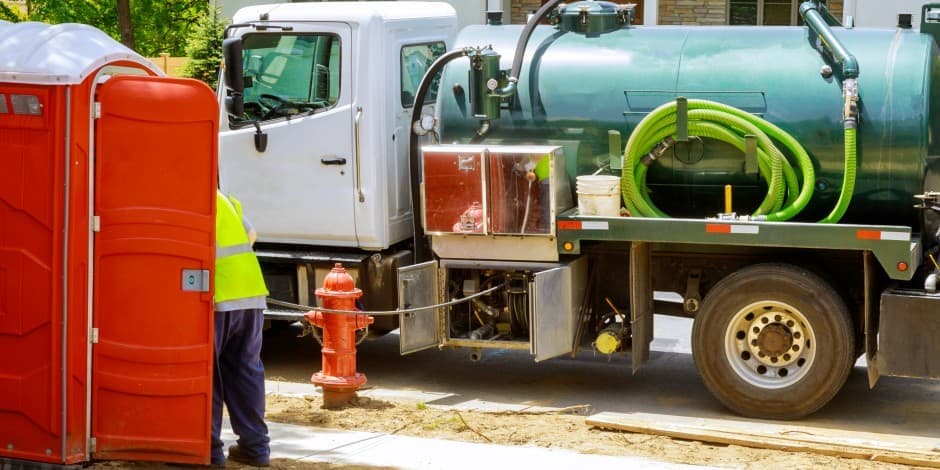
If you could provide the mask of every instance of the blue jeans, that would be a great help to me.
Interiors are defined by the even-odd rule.
[[[263,312],[260,308],[225,312],[215,312],[214,324],[215,342],[214,380],[213,385],[211,463],[224,465],[223,443],[220,438],[223,401],[228,410],[233,431],[239,436],[237,443],[242,451],[254,460],[269,460],[270,452],[268,430],[264,420],[265,403],[264,380],[264,369],[260,357],[262,340]]]

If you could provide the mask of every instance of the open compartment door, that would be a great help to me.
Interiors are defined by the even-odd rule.
[[[630,256],[630,300],[632,343],[632,373],[636,373],[649,358],[650,344],[653,338],[653,293],[651,267],[651,247],[649,243],[641,242],[632,242]]]
[[[576,315],[585,294],[587,267],[587,257],[582,257],[572,262],[560,267],[536,273],[530,284],[530,316],[531,320],[530,342],[530,351],[538,362],[572,352],[576,326]]]
[[[434,305],[439,302],[438,273],[438,266],[437,261],[430,261],[423,263],[399,268],[398,283],[399,307],[404,309]],[[413,353],[439,345],[439,330],[440,318],[439,309],[429,309],[415,312],[404,313],[400,315],[400,351],[401,355]]]

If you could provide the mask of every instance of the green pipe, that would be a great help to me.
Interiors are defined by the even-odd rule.
[[[752,215],[761,220],[780,221],[790,219],[801,211],[811,199],[815,181],[815,175],[812,162],[804,149],[794,138],[778,127],[760,118],[733,107],[705,100],[688,100],[688,132],[697,136],[726,142],[744,152],[745,146],[745,135],[755,135],[758,145],[758,164],[760,173],[768,185],[768,194]],[[669,217],[651,202],[646,185],[647,167],[664,152],[671,140],[676,138],[676,102],[669,102],[655,109],[638,124],[628,140],[623,157],[623,173],[621,185],[625,206],[633,216],[650,217]],[[802,175],[802,186],[791,164],[774,141],[783,145],[794,157]]]
[[[856,143],[857,133],[857,129],[853,127],[847,127],[844,131],[845,162],[843,186],[839,198],[835,207],[829,215],[820,221],[820,223],[837,223],[845,213],[851,201],[853,195],[856,178],[857,164],[857,147]]]
[[[842,66],[843,78],[857,78],[859,74],[859,68],[858,63],[854,55],[850,53],[838,38],[833,33],[822,14],[819,11],[816,4],[812,1],[807,1],[802,3],[799,10],[802,17],[807,26],[818,35],[824,46],[838,63]]]

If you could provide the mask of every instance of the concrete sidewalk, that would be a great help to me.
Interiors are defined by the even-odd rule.
[[[342,431],[269,422],[272,459],[282,458],[308,462],[327,462],[332,464],[370,466],[382,468],[468,470],[512,468],[540,468],[544,469],[565,468],[697,469],[704,467],[665,463],[636,457],[617,457],[576,453],[566,450],[484,444],[393,435],[381,433]],[[222,439],[229,445],[234,444],[235,438],[227,421],[223,425]]]
[[[308,462],[325,462],[344,465],[355,465],[402,469],[428,469],[467,470],[513,468],[589,468],[674,469],[700,469],[706,467],[667,463],[636,457],[619,457],[577,453],[569,450],[499,445],[410,437],[377,432],[357,432],[268,422],[272,459],[282,458]],[[358,392],[362,396],[378,399],[421,402],[450,409],[491,410],[533,408],[474,400],[467,402],[444,405],[434,405],[435,400],[445,402],[450,395],[411,391],[368,389]],[[310,384],[266,381],[267,393],[291,396],[320,395],[320,390]],[[227,447],[236,442],[227,418],[223,424],[222,438]]]

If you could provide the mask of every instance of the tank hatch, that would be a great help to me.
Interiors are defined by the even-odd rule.
[[[592,35],[604,33],[622,28],[631,24],[633,18],[635,5],[631,4],[620,5],[606,1],[589,1],[585,0],[563,5],[558,7],[556,19],[559,29],[566,32],[574,32]]]

